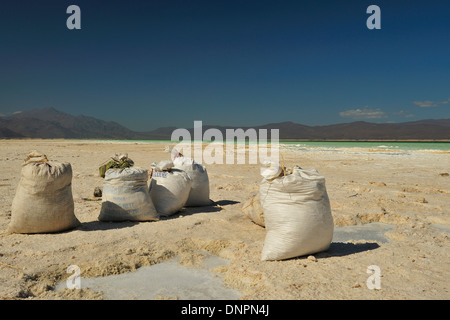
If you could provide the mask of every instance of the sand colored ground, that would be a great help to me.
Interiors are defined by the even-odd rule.
[[[363,241],[333,242],[328,251],[309,256],[282,261],[261,261],[261,254],[266,230],[254,223],[241,212],[242,204],[258,189],[260,180],[260,165],[207,165],[213,206],[183,209],[180,213],[156,222],[135,222],[107,223],[98,221],[101,203],[93,197],[94,187],[103,185],[98,173],[98,166],[113,154],[126,152],[137,166],[148,168],[152,162],[169,158],[164,150],[165,144],[146,144],[140,143],[48,140],[16,141],[0,141],[0,299],[102,299],[104,294],[88,289],[55,291],[56,284],[68,278],[67,267],[74,264],[80,267],[82,277],[98,277],[128,272],[177,257],[181,265],[193,268],[201,267],[206,256],[213,254],[230,261],[228,265],[217,267],[212,270],[221,275],[226,286],[240,291],[245,299],[450,299],[450,252],[449,247],[450,211],[450,154],[446,152],[410,152],[378,150],[304,151],[281,151],[286,166],[298,165],[304,168],[316,168],[325,178],[336,228],[378,222],[390,224],[394,228],[384,234],[389,242]],[[73,171],[72,189],[75,205],[75,214],[82,224],[77,228],[63,233],[26,235],[5,233],[11,217],[11,205],[20,177],[21,165],[28,152],[34,149],[44,152],[50,159],[71,162]],[[377,265],[381,271],[381,290],[370,290],[366,285],[369,265]],[[173,296],[162,299],[177,299]]]

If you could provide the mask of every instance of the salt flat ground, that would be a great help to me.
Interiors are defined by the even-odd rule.
[[[66,271],[69,265],[78,265],[83,279],[130,273],[143,267],[176,261],[178,265],[196,271],[207,270],[217,277],[223,287],[238,293],[240,299],[450,299],[450,271],[449,231],[450,227],[450,153],[443,151],[395,151],[371,149],[343,149],[338,152],[311,149],[298,151],[280,150],[286,167],[298,165],[305,169],[314,168],[325,177],[335,225],[335,237],[328,251],[282,261],[260,261],[266,230],[257,225],[242,213],[242,205],[258,188],[261,180],[259,164],[207,164],[213,206],[186,208],[171,217],[152,222],[133,222],[107,223],[98,221],[101,203],[93,197],[94,187],[103,185],[98,173],[98,166],[116,153],[127,153],[138,167],[150,168],[151,163],[169,158],[162,143],[65,140],[2,140],[0,145],[0,299],[107,299],[105,292],[91,288],[72,289],[56,287],[70,276]],[[72,189],[75,205],[75,214],[82,224],[75,229],[55,234],[10,234],[6,232],[11,216],[11,205],[19,180],[23,160],[32,149],[45,153],[49,159],[70,162],[73,170]],[[370,274],[366,271],[373,264],[380,269],[380,289],[369,289],[366,282]],[[183,295],[168,291],[158,291],[154,299],[183,299]],[[212,266],[207,263],[211,257],[218,257],[227,263]]]

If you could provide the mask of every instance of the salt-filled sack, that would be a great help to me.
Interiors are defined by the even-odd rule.
[[[72,171],[71,164],[48,160],[45,155],[33,150],[26,158],[21,171],[21,176],[15,196],[12,203],[11,214],[11,220],[8,227],[8,232],[19,233],[50,233],[63,231],[77,227],[80,223],[74,213],[74,203],[72,193]]]
[[[188,174],[181,170],[173,168],[173,162],[169,160],[167,161],[162,161],[153,165],[152,168],[151,178],[149,188],[149,194],[159,215],[167,216],[171,215],[179,211],[185,205],[190,193],[192,181]]]
[[[328,249],[332,241],[334,226],[329,200],[325,185],[325,178],[314,169],[304,170],[297,166],[290,170],[282,170],[280,175],[274,174],[263,179],[260,185],[260,195],[266,230],[266,235],[262,252],[262,260],[281,260],[320,252]]]
[[[148,170],[136,167],[128,167],[123,169],[119,168],[113,168],[106,171],[104,181],[103,179],[102,206],[98,219],[101,221],[154,221],[159,220],[159,216],[150,197],[147,184],[148,180]]]
[[[192,183],[188,199],[187,200],[185,206],[207,206],[212,203],[209,197],[210,195],[209,179],[206,167],[192,159],[183,156],[179,156],[174,159],[173,158],[174,168],[179,169],[185,172],[189,175],[192,180]]]

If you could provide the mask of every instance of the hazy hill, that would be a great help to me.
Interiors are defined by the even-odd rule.
[[[78,139],[170,139],[172,133],[177,127],[164,127],[148,132],[135,132],[115,122],[106,121],[82,115],[74,116],[57,110],[53,108],[46,108],[20,112],[7,117],[0,117],[0,138],[55,138]],[[450,140],[450,119],[434,119],[417,121],[401,123],[388,123],[380,124],[361,121],[323,126],[308,126],[291,122],[274,123],[253,127],[257,130],[267,128],[270,140],[270,129],[279,129],[279,139],[322,140]],[[227,129],[234,129],[238,127],[229,127],[209,125],[203,125],[203,131],[212,128],[220,130],[225,140]],[[193,139],[193,128],[187,128],[191,133]],[[250,127],[241,127],[246,131]]]
[[[0,124],[0,128],[9,130],[15,134],[30,138],[60,138],[83,139],[143,139],[142,135],[114,122],[108,122],[84,115],[74,116],[57,110],[53,108],[46,108],[20,112],[8,117],[1,118]]]
[[[450,119],[442,119],[440,120],[428,120],[391,124],[380,124],[361,121],[355,122],[322,126],[307,126],[291,122],[274,123],[260,126],[252,127],[257,130],[262,129],[267,129],[268,133],[268,139],[270,139],[270,129],[279,129],[279,136],[280,140],[296,139],[301,140],[450,140]],[[212,126],[204,126],[203,130],[210,128],[215,128],[221,130],[224,140],[226,136],[226,129],[236,129],[232,127]],[[193,138],[193,129],[189,129],[189,130]],[[241,127],[246,131],[250,127]],[[171,138],[169,133],[168,138]]]

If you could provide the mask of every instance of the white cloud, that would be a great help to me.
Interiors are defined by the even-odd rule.
[[[428,100],[424,101],[413,101],[413,105],[414,104],[422,108],[426,108],[437,107],[439,106],[438,103]]]
[[[386,118],[387,116],[385,112],[379,109],[371,109],[367,106],[363,107],[365,108],[360,109],[360,108],[352,110],[347,110],[339,113],[340,116],[345,118],[349,118],[357,120],[357,119],[361,120],[362,119],[377,119]]]
[[[441,104],[446,104],[450,103],[450,98],[447,99],[449,100],[443,101],[442,100]]]
[[[444,104],[448,104],[450,102],[450,98],[446,99],[448,100],[440,101],[433,101],[429,100],[421,101],[413,101],[413,105],[414,104],[422,108],[429,108],[438,107]]]

